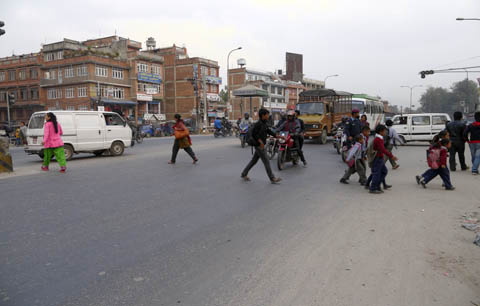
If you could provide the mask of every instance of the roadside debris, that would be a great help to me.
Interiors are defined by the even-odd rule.
[[[476,233],[476,236],[473,243],[479,246],[480,246],[480,224],[479,220],[480,214],[477,212],[473,212],[471,213],[462,215],[463,218],[461,226],[466,229],[472,231]]]

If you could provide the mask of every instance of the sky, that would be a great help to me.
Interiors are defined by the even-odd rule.
[[[346,91],[380,96],[394,105],[409,106],[410,91],[401,85],[424,85],[414,90],[413,101],[417,107],[419,98],[428,86],[450,87],[452,83],[464,80],[467,74],[434,74],[422,80],[417,73],[422,70],[457,67],[480,66],[480,21],[455,21],[457,17],[480,17],[480,0],[249,0],[238,1],[222,0],[207,0],[199,1],[183,0],[169,1],[157,0],[117,1],[88,0],[76,1],[40,0],[1,0],[0,20],[4,21],[7,34],[0,36],[0,57],[40,51],[41,43],[51,43],[67,38],[81,41],[115,34],[144,43],[148,37],[155,37],[158,47],[175,45],[186,46],[190,57],[199,56],[218,61],[221,68],[221,75],[226,83],[227,53],[240,45],[242,49],[231,54],[230,67],[236,67],[237,58],[244,58],[249,68],[270,71],[285,69],[285,52],[302,53],[305,77],[323,80],[328,75],[339,74],[327,80],[327,87]],[[469,79],[480,78],[480,73],[469,73]]]

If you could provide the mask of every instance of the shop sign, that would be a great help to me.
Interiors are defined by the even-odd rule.
[[[150,83],[161,84],[162,80],[160,75],[158,75],[146,72],[138,72],[137,79],[140,81]]]
[[[144,94],[138,93],[137,94],[137,101],[146,101],[151,102],[153,99],[151,95]]]
[[[220,77],[214,76],[205,76],[206,82],[210,84],[218,84],[218,85],[222,84],[222,79]]]
[[[220,101],[220,96],[217,94],[207,93],[207,98],[209,101],[213,101],[218,102]]]

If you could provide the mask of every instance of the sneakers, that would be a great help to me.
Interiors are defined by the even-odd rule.
[[[249,177],[245,175],[246,176],[241,176],[241,178],[245,181],[251,181]]]
[[[307,165],[307,161],[303,161],[303,165],[306,169]]]
[[[196,164],[199,160],[200,159],[196,158],[193,160],[193,164]]]
[[[61,173],[65,173],[66,171],[66,167],[64,166],[62,166],[59,172]]]
[[[456,187],[453,186],[445,188],[447,190],[452,191],[456,189],[454,188]]]
[[[395,170],[399,168],[401,166],[397,164],[398,165],[393,166],[392,169]]]
[[[426,184],[424,180],[422,179],[420,182],[420,183],[425,190],[426,188]]]
[[[49,170],[48,166],[42,166],[41,169],[43,171],[49,171]]]
[[[383,191],[379,190],[370,190],[369,193],[374,194],[380,194],[385,193]]]
[[[346,179],[342,178],[342,180],[341,178],[339,182],[343,184],[349,184],[349,183]]]
[[[478,172],[473,172],[472,170],[472,175],[478,175],[480,173]]]
[[[414,178],[416,178],[416,181],[418,185],[420,185],[422,177],[418,175]]]
[[[392,185],[385,184],[383,185],[385,190],[389,189],[393,187]]]

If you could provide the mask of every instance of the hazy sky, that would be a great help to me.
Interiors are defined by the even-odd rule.
[[[231,67],[239,57],[247,59],[247,67],[271,71],[284,68],[286,51],[304,54],[304,72],[307,77],[322,79],[331,73],[341,76],[327,80],[327,87],[347,91],[381,96],[394,104],[407,106],[409,102],[409,90],[399,87],[403,85],[427,85],[448,87],[451,83],[466,78],[465,74],[439,74],[420,79],[418,72],[425,69],[470,66],[480,65],[480,21],[456,21],[455,17],[480,17],[480,0],[266,0],[220,1],[214,0],[192,1],[187,0],[165,1],[99,1],[1,0],[0,19],[5,22],[7,34],[0,37],[0,57],[37,51],[43,42],[51,43],[66,38],[83,40],[116,34],[144,43],[150,35],[157,40],[157,48],[174,44],[186,46],[190,56],[201,56],[219,61],[225,82],[227,52],[240,45],[244,49],[233,53],[230,60]],[[415,103],[424,89],[415,89]],[[480,74],[470,73],[470,79],[479,78]]]

